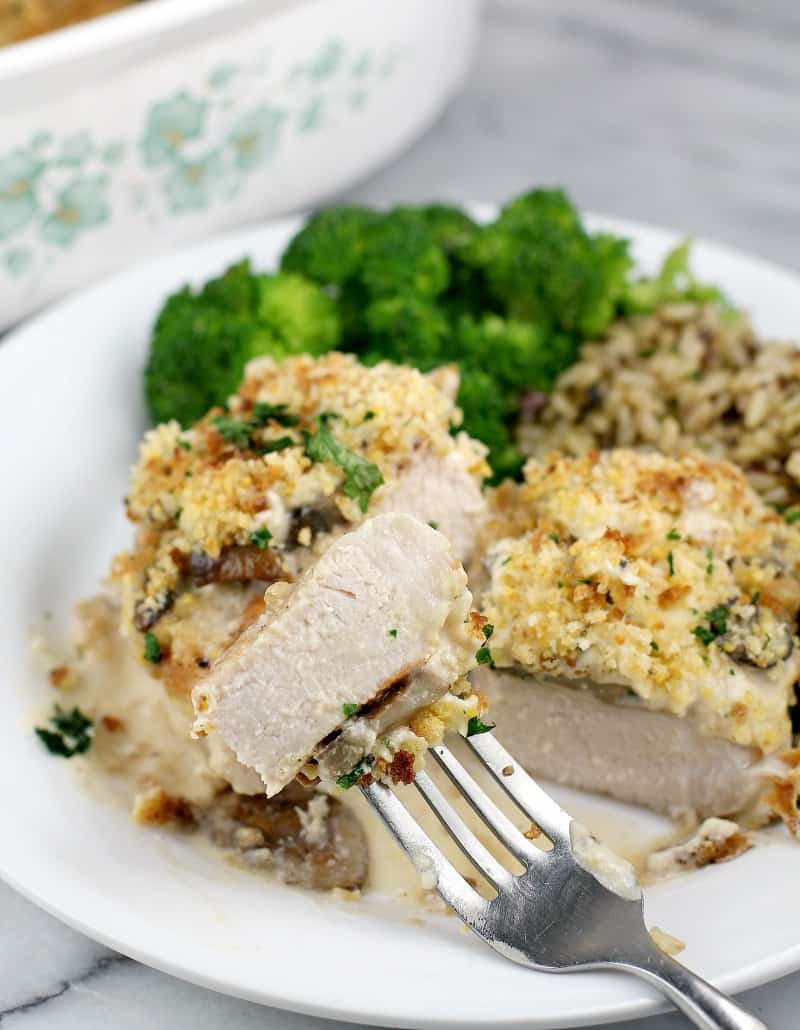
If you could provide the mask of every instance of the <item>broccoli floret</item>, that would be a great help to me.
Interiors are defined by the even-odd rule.
[[[258,301],[256,319],[274,331],[282,344],[282,353],[270,351],[277,357],[297,353],[321,354],[335,347],[340,339],[340,322],[336,306],[318,286],[297,274],[285,273],[272,276],[257,276]]]
[[[144,378],[148,407],[155,422],[176,419],[184,426],[192,424],[215,404],[224,404],[240,383],[246,362],[264,353],[279,357],[302,352],[321,354],[339,342],[339,321],[335,303],[318,286],[294,275],[263,276],[254,274],[246,260],[228,269],[223,276],[206,284],[196,295],[186,286],[167,300],[156,321]]]
[[[523,390],[547,391],[551,389],[556,376],[575,360],[576,345],[572,337],[547,332],[541,327],[532,323],[506,319],[494,314],[488,314],[477,320],[469,316],[461,317],[457,327],[456,354],[464,366],[486,369],[496,382],[515,397]]]
[[[504,208],[496,222],[482,229],[477,238],[466,249],[466,259],[485,274],[489,289],[510,317],[532,322],[552,330],[591,336],[601,333],[612,319],[626,288],[626,276],[631,264],[627,241],[604,235],[592,236],[584,230],[577,212],[561,190],[539,189],[522,196]]]
[[[425,221],[437,245],[441,247],[448,257],[457,257],[462,250],[475,239],[479,231],[477,224],[464,212],[457,208],[442,204],[432,204],[416,209]]]
[[[434,298],[448,287],[450,277],[448,261],[443,248],[438,244],[426,219],[420,211],[408,208],[397,208],[370,225],[366,231],[360,277],[368,293],[375,298],[409,292],[421,297]]]
[[[702,303],[711,302],[719,304],[724,310],[732,312],[733,308],[717,285],[700,283],[693,275],[690,268],[691,239],[687,239],[667,254],[657,275],[653,277],[645,277],[629,284],[622,304],[626,314],[646,313],[663,304],[684,301]]]
[[[412,294],[400,294],[396,296],[381,298],[372,302],[365,311],[365,319],[367,346],[362,358],[366,364],[374,364],[381,360],[388,360],[401,364],[413,365],[423,371],[428,371],[450,360],[451,356],[447,348],[451,335],[450,322],[435,303]]]
[[[292,240],[282,258],[281,267],[283,271],[297,272],[321,284],[341,288],[358,274],[364,251],[367,229],[381,217],[377,213],[358,206],[343,206],[322,211],[312,216],[303,228]]]
[[[509,396],[488,372],[473,368],[462,368],[458,402],[464,416],[461,428],[471,435],[479,439],[489,447],[489,461],[494,473],[493,482],[509,476],[517,476],[524,461],[513,440],[512,420],[516,410],[516,395]]]

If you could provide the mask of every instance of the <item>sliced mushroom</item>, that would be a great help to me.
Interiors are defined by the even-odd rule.
[[[735,661],[762,669],[771,668],[791,655],[794,646],[791,627],[763,605],[733,605],[728,613],[726,632],[717,640],[720,648]]]
[[[278,552],[271,547],[259,548],[255,546],[230,546],[223,548],[217,559],[203,551],[193,551],[190,557],[189,571],[195,586],[204,586],[210,583],[259,581],[273,582],[286,577]]]
[[[338,801],[305,789],[297,784],[291,784],[275,797],[237,795],[232,790],[220,795],[207,817],[206,826],[214,843],[238,851],[245,862],[273,870],[284,882],[322,890],[341,889],[352,890],[361,888],[366,880],[368,865],[366,838],[357,817]],[[315,804],[323,810],[313,814],[309,807]]]

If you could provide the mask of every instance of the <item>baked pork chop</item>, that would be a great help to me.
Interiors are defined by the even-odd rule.
[[[306,778],[347,788],[367,775],[410,782],[423,751],[450,727],[466,730],[469,719],[480,714],[480,702],[465,679],[483,639],[480,617],[470,617],[471,599],[465,572],[444,535],[404,513],[379,515],[337,540],[295,584],[278,584],[267,591],[267,610],[227,651],[194,690],[195,733],[202,737],[218,736],[242,764],[258,771],[271,797],[302,772]]]
[[[737,468],[693,452],[675,458],[620,449],[575,459],[559,455],[527,464],[523,484],[504,484],[493,493],[478,579],[482,578],[481,607],[494,631],[489,642],[492,664],[477,671],[474,682],[487,697],[505,743],[533,772],[546,778],[671,813],[693,811],[700,817],[738,814],[756,807],[775,779],[797,778],[781,757],[791,746],[790,710],[800,663],[795,628],[800,601],[800,533],[760,500]]]

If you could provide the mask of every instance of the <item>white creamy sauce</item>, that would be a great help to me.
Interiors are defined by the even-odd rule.
[[[587,828],[574,819],[570,826],[571,841],[575,858],[578,864],[597,879],[606,888],[626,900],[640,900],[642,893],[633,866],[592,835]]]

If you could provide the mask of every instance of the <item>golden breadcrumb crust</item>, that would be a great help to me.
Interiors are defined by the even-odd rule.
[[[610,684],[631,702],[694,717],[703,731],[770,752],[786,747],[790,736],[788,712],[799,659],[793,629],[800,604],[800,533],[761,501],[736,467],[692,451],[676,458],[621,449],[574,458],[556,455],[526,464],[524,484],[505,483],[492,493],[490,518],[483,539],[484,565],[490,579],[481,607],[495,630],[489,642],[494,663],[591,685]]]

